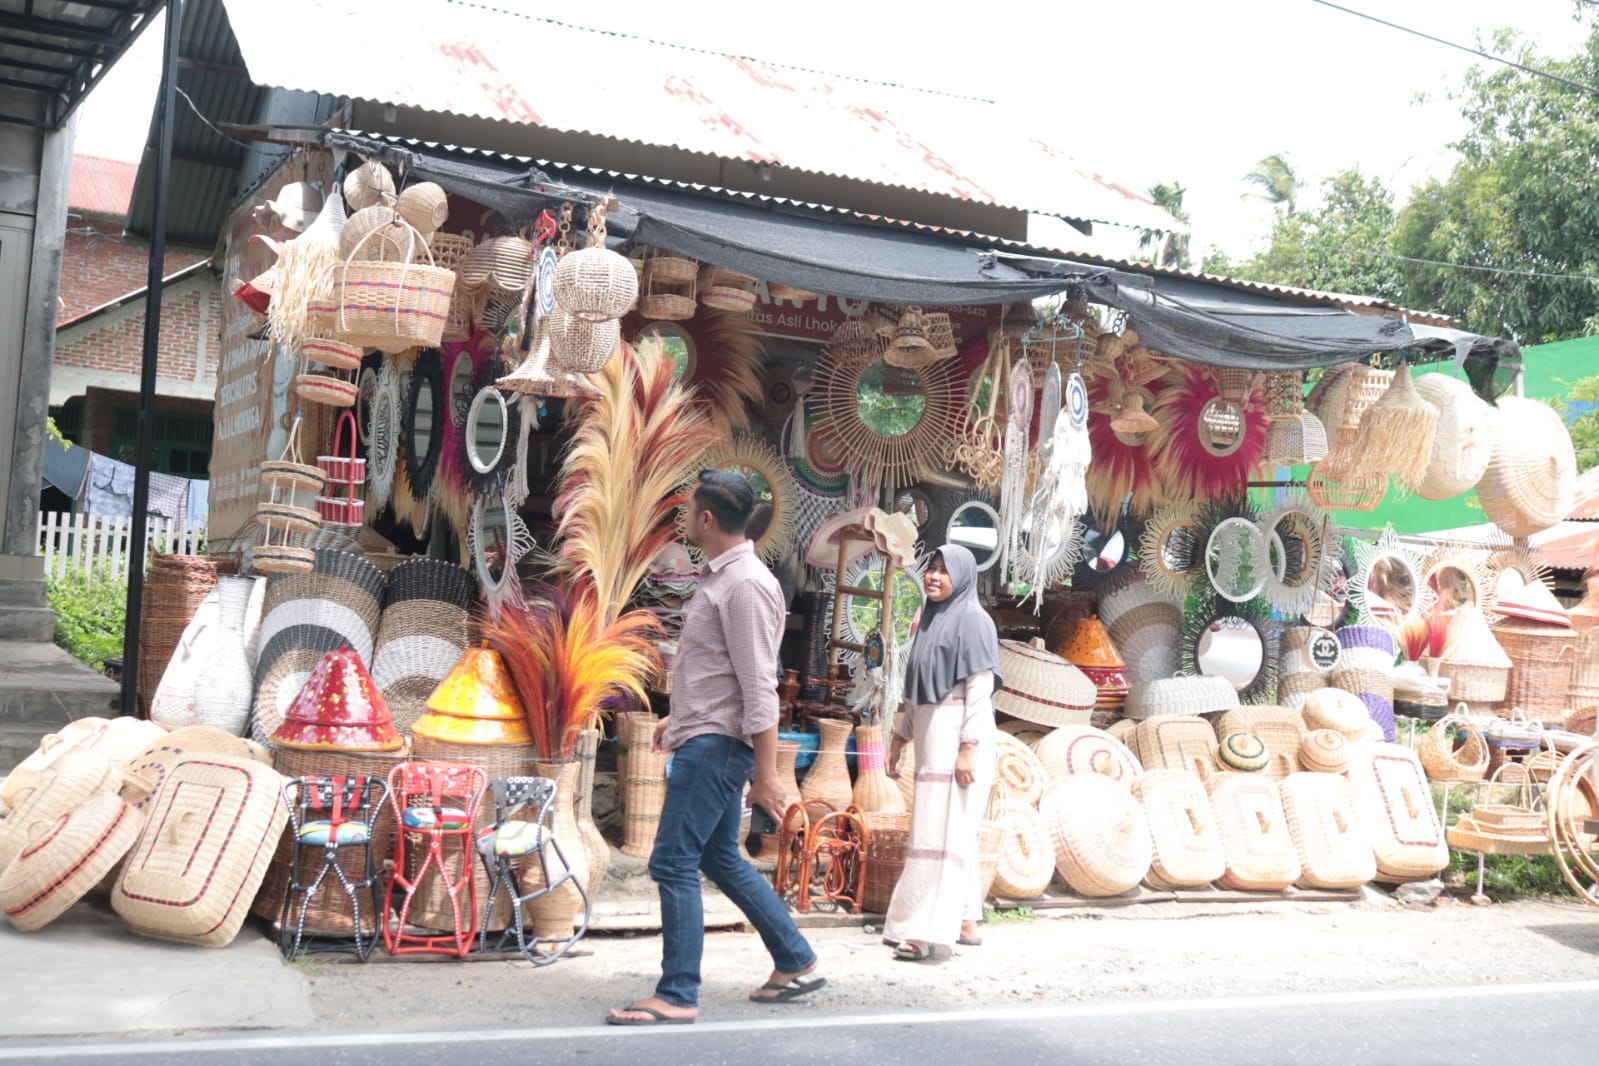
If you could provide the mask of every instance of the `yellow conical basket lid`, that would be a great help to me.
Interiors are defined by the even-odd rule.
[[[458,718],[526,722],[525,710],[512,684],[506,667],[499,654],[485,644],[467,650],[452,670],[428,698],[426,705],[430,711]]]

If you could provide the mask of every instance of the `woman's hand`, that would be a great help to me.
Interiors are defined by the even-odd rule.
[[[955,764],[954,775],[956,783],[963,788],[968,788],[975,781],[975,763],[976,745],[961,744]]]
[[[887,776],[892,779],[899,778],[898,766],[904,747],[905,741],[900,737],[896,735],[891,738],[887,754],[885,770]]]

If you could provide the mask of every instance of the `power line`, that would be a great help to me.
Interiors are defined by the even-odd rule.
[[[1457,263],[1409,256],[1372,249],[1357,249],[1326,245],[1311,245],[1301,241],[1283,241],[1284,245],[1301,249],[1316,249],[1352,255],[1365,255],[1447,268],[1522,277],[1532,277],[1557,280],[1575,280],[1599,284],[1599,276],[1526,270]]]
[[[1549,79],[1584,92],[1599,96],[1599,88],[1475,48],[1463,45],[1362,12],[1325,0],[1311,0],[1317,4],[1358,17],[1495,62],[1501,63],[1522,71]]]

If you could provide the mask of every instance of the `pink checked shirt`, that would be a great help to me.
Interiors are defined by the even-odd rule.
[[[707,562],[697,590],[690,602],[678,643],[674,671],[669,724],[662,740],[665,750],[674,750],[695,736],[714,733],[746,740],[777,725],[778,718],[778,677],[779,647],[786,620],[786,608],[778,581],[755,554],[753,543],[746,541]]]

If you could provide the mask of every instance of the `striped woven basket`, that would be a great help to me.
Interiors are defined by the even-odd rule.
[[[1057,781],[1074,774],[1087,773],[1100,774],[1129,786],[1144,771],[1138,759],[1128,747],[1105,732],[1088,726],[1060,727],[1040,740],[1034,749],[1048,781]]]

